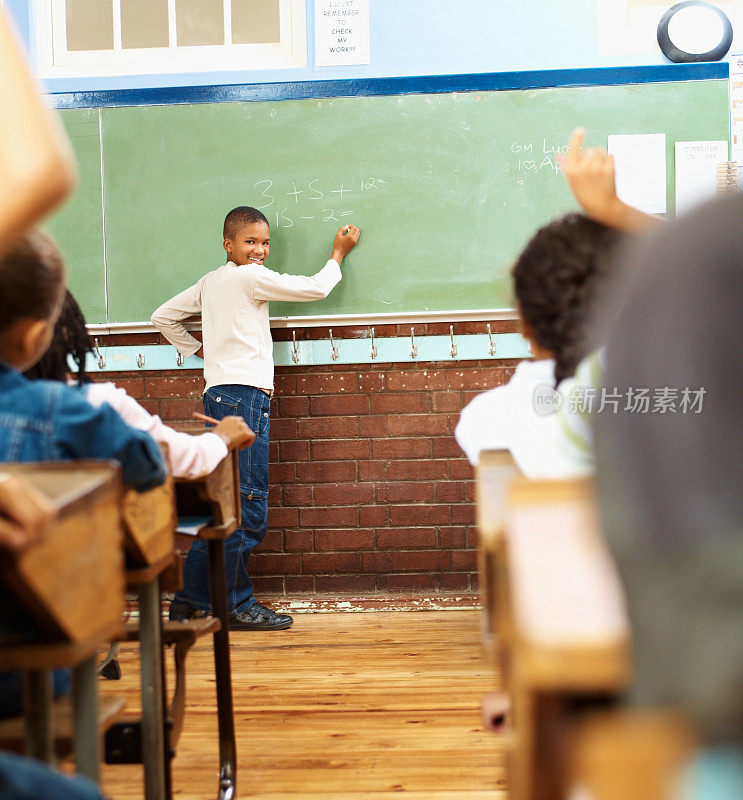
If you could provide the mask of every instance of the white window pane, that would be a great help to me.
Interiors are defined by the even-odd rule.
[[[280,43],[280,19],[279,0],[232,0],[232,43],[237,44],[270,43]]]
[[[168,22],[168,0],[121,0],[121,18],[122,48],[129,49],[160,47],[167,47],[169,43]]]
[[[224,6],[222,0],[176,0],[176,18],[177,40],[178,46],[219,45],[224,43]]]
[[[101,50],[112,50],[114,45],[113,38],[113,0],[66,0],[66,16],[67,50],[72,51]]]

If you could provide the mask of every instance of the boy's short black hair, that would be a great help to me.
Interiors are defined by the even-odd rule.
[[[262,222],[269,226],[268,220],[262,212],[255,208],[247,206],[240,206],[233,209],[226,215],[223,228],[223,239],[233,239],[239,230],[247,225]]]
[[[621,236],[616,231],[577,213],[570,213],[551,222],[537,231],[521,253],[512,271],[516,296],[523,320],[527,323],[540,346],[554,353],[556,383],[573,375],[578,364],[590,351],[589,329],[601,284],[607,278],[614,249]]]
[[[20,319],[52,319],[62,299],[65,280],[65,271],[61,254],[52,238],[40,230],[33,230],[16,243],[11,249],[0,256],[0,333],[4,332]]]

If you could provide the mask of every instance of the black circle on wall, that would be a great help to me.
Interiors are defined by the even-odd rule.
[[[716,61],[725,56],[732,44],[733,32],[732,24],[726,14],[719,8],[703,0],[684,0],[670,7],[663,15],[658,25],[657,32],[657,39],[662,52],[670,60],[677,63]],[[723,31],[721,40],[717,46],[704,53],[690,53],[679,48],[674,44],[669,35],[668,30],[671,19],[680,11],[691,6],[699,6],[710,10],[717,14],[722,23]]]

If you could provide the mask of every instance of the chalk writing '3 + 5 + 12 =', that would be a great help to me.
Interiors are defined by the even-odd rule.
[[[292,183],[290,191],[280,187],[272,179],[266,179],[256,182],[253,188],[260,192],[256,207],[265,213],[275,213],[275,222],[277,226],[286,228],[291,227],[298,221],[309,221],[318,219],[324,222],[339,222],[356,212],[347,206],[356,202],[354,195],[383,190],[387,185],[387,181],[377,177],[361,177],[352,182],[320,183],[320,179],[314,179],[305,184]],[[332,201],[335,207],[329,207]]]

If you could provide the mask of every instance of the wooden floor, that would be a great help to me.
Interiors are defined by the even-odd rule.
[[[233,682],[238,751],[237,797],[265,800],[391,800],[402,795],[409,800],[505,800],[503,757],[496,738],[482,729],[479,717],[479,697],[494,687],[494,671],[482,648],[479,611],[328,613],[296,615],[293,629],[277,633],[231,633]],[[175,796],[183,800],[203,800],[216,796],[218,752],[211,646],[207,642],[193,649],[189,662],[189,711],[173,768]],[[139,800],[143,797],[141,766],[105,766],[102,785],[113,800]],[[120,682],[101,681],[103,694],[126,694],[128,710],[138,707],[138,663],[134,646],[125,645],[120,662],[125,676]]]

